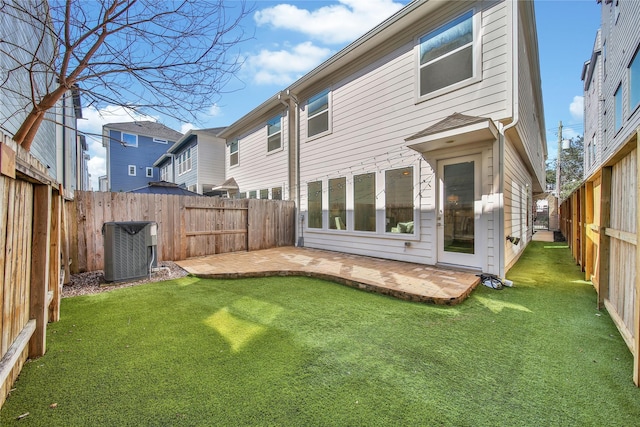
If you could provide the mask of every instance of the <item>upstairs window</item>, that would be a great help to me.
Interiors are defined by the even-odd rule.
[[[272,119],[267,122],[268,148],[268,152],[270,152],[280,148],[281,146],[281,133],[281,116],[279,115]]]
[[[161,181],[169,181],[169,165],[164,165],[160,170],[160,177]]]
[[[239,141],[236,139],[229,144],[229,150],[230,156],[229,165],[231,166],[238,165],[239,161],[238,153],[239,149]]]
[[[629,66],[629,111],[633,112],[640,104],[640,46],[636,51],[636,52]]]
[[[146,167],[146,177],[153,177],[153,168],[151,167]]]
[[[308,127],[307,131],[308,137],[316,136],[329,131],[329,91],[328,89],[310,98],[307,103],[308,111]]]
[[[125,146],[136,147],[138,146],[138,140],[137,135],[134,134],[124,133],[125,132],[121,133],[121,141]]]
[[[183,152],[178,156],[178,163],[177,161],[178,169],[178,175],[181,175],[191,170],[192,169],[191,154],[191,147]]]
[[[128,175],[131,176],[136,176],[136,166],[134,165],[128,165]]]
[[[622,89],[621,83],[617,88],[614,94],[614,133],[621,129],[623,120],[622,121],[623,116]]]
[[[419,95],[424,96],[462,81],[472,78],[474,74],[474,33],[473,12],[470,11],[420,38],[419,55]]]

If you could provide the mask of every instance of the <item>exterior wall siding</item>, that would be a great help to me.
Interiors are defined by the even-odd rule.
[[[304,228],[304,245],[313,247],[430,264],[436,262],[436,206],[437,184],[432,165],[428,164],[419,153],[407,148],[405,139],[456,112],[474,116],[490,117],[495,121],[502,121],[510,117],[511,86],[508,82],[510,70],[507,20],[509,11],[507,3],[469,3],[450,2],[421,22],[419,26],[404,33],[406,42],[401,46],[346,76],[342,80],[315,85],[305,96],[311,96],[326,88],[331,89],[331,133],[319,138],[307,138],[307,111],[303,101],[300,120],[301,212],[307,212],[307,186],[309,182],[323,181],[323,205],[325,210],[328,202],[327,186],[330,178],[347,177],[347,210],[353,211],[353,177],[357,174],[374,172],[380,184],[385,170],[413,166],[416,178],[414,185],[414,207],[419,225],[415,234],[386,233],[384,227],[384,187],[377,185],[377,233],[356,232],[348,223],[348,230],[329,230],[326,211],[323,230]],[[416,46],[418,38],[434,28],[466,11],[475,6],[481,13],[482,79],[478,82],[424,102],[416,102],[417,60]],[[483,190],[485,204],[495,203],[490,187],[493,181],[493,153],[478,149],[490,167],[484,173],[482,182],[488,184]],[[493,217],[485,219],[486,226],[491,228],[485,238],[493,244]],[[494,265],[495,254],[490,249],[484,266]]]
[[[165,152],[172,142],[170,141],[166,144],[153,142],[153,138],[148,136],[138,135],[138,147],[125,146],[120,143],[121,135],[121,131],[110,129],[108,131],[110,136],[109,147],[110,191],[115,192],[128,191],[146,186],[150,181],[159,181],[159,169],[153,168],[153,177],[146,177],[146,167],[153,167],[154,162]],[[128,165],[134,165],[136,168],[136,176],[128,176]]]
[[[288,144],[289,126],[286,114],[282,117],[281,140],[281,148],[271,152],[267,152],[267,128],[266,121],[275,116],[282,113],[282,107],[251,130],[239,135],[238,153],[239,163],[234,166],[229,166],[229,149],[225,146],[225,160],[227,178],[233,177],[239,186],[239,192],[244,193],[256,191],[258,196],[261,189],[271,189],[275,187],[282,187],[282,198],[287,200],[288,192],[288,155],[289,149]]]
[[[225,181],[225,141],[219,138],[211,137],[200,134],[198,136],[198,161],[197,165],[198,179],[198,192],[202,193],[203,189],[203,185],[208,185],[217,186],[221,184]]]
[[[603,136],[607,136],[602,142],[603,151],[602,156],[604,161],[609,158],[625,143],[628,138],[640,125],[640,108],[631,109],[629,105],[629,78],[628,67],[635,53],[640,45],[640,33],[637,28],[640,17],[640,2],[634,1],[613,2],[608,4],[602,2],[602,23],[601,34],[603,46],[606,46],[606,66],[604,63],[602,90],[602,96],[604,100],[603,123]],[[614,94],[619,84],[622,88],[622,129],[615,130],[615,121]]]

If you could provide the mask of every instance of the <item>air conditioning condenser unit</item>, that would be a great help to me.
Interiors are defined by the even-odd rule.
[[[110,282],[130,280],[148,276],[157,265],[157,223],[146,221],[131,221],[129,222],[108,222],[103,224],[102,232],[104,240],[104,272],[105,280]]]

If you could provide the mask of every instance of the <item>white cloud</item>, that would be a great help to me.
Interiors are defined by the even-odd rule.
[[[186,134],[189,130],[194,129],[195,129],[195,126],[191,123],[183,123],[181,126],[181,130],[179,131],[183,134]]]
[[[245,71],[252,73],[255,84],[272,84],[285,85],[292,82],[317,65],[332,54],[330,49],[316,46],[309,42],[305,42],[294,46],[288,50],[283,49],[277,50],[262,49],[257,55],[247,57],[244,65]]]
[[[108,123],[132,121],[157,121],[156,117],[141,114],[136,112],[132,109],[119,106],[111,105],[99,110],[91,106],[83,108],[83,119],[78,121],[78,129],[86,135],[90,158],[88,165],[89,172],[91,176],[91,189],[98,190],[98,178],[106,174],[106,150],[102,145],[102,126]]]
[[[573,101],[570,105],[569,108],[572,117],[576,120],[582,121],[584,114],[584,96],[574,96]]]
[[[254,19],[258,25],[269,25],[274,28],[296,31],[307,35],[328,44],[344,43],[352,41],[372,28],[404,6],[391,0],[339,0],[339,4],[325,6],[312,11],[301,9],[294,5],[281,4],[255,12]]]
[[[214,103],[209,109],[208,112],[209,116],[214,117],[220,116],[222,112],[220,107],[218,104]]]

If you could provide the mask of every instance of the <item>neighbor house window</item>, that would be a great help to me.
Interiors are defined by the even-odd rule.
[[[322,228],[322,212],[323,208],[322,203],[322,183],[323,182],[319,181],[308,183],[308,228]]]
[[[630,64],[629,69],[629,111],[633,112],[640,104],[640,46],[634,56]]]
[[[420,38],[419,63],[419,95],[423,96],[468,79],[474,76],[474,37],[473,12],[470,11]]]
[[[237,140],[233,140],[229,145],[230,160],[229,162],[230,166],[238,165],[239,161],[238,155],[239,147],[239,141]]]
[[[248,196],[249,199],[256,199],[257,197],[257,191],[255,190],[251,190],[253,191],[249,191]]]
[[[275,117],[267,122],[268,146],[268,150],[269,152],[277,149],[281,147],[281,127],[281,116],[279,115]]]
[[[161,181],[169,181],[169,165],[164,165],[160,170],[160,177]]]
[[[134,134],[124,133],[125,132],[121,133],[121,139],[122,143],[126,146],[137,147],[138,145],[138,139],[137,135]]]
[[[146,167],[146,177],[153,177],[153,168],[151,167]]]
[[[366,173],[368,174],[354,175],[354,229],[358,231],[376,231],[375,194],[375,173]]]
[[[275,187],[271,189],[272,195],[272,199],[275,200],[282,200],[282,188],[280,187]]]
[[[414,233],[413,178],[413,169],[411,167],[385,171],[385,211],[387,227],[386,231],[394,233]]]
[[[622,127],[623,117],[623,112],[622,105],[623,107],[622,98],[622,85],[619,85],[614,94],[614,127],[615,133]]]
[[[168,140],[154,137],[153,140],[154,143],[167,144],[168,144]]]
[[[329,89],[315,95],[308,100],[308,128],[307,132],[309,137],[318,135],[329,130]]]
[[[268,189],[261,189],[260,192],[260,199],[268,199],[268,195],[269,191]]]
[[[181,175],[191,170],[192,166],[191,157],[191,147],[183,152],[178,156],[178,175]]]
[[[128,165],[128,175],[131,176],[136,176],[136,166],[134,165]]]
[[[346,224],[347,220],[346,215],[346,178],[340,178],[330,179],[328,192],[329,200],[329,229],[346,230]]]

